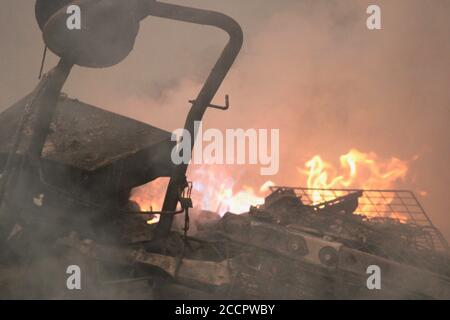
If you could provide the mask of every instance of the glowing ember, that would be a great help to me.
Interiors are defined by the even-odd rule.
[[[148,223],[149,225],[158,223],[160,219],[160,216],[158,215],[154,215],[151,219],[147,221],[147,225]]]
[[[134,189],[130,198],[130,200],[136,203],[141,211],[161,211],[163,202],[165,191],[167,187],[169,180],[168,178],[160,178],[143,186]],[[160,216],[158,215],[154,215],[146,222],[149,224],[154,224],[159,222]]]

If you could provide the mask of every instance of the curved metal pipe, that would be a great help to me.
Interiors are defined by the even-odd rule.
[[[186,118],[185,128],[194,140],[191,146],[192,151],[196,138],[194,129],[196,121],[201,121],[207,109],[239,53],[243,43],[243,32],[238,23],[227,15],[212,11],[164,3],[153,0],[130,0],[129,6],[133,9],[138,19],[143,19],[148,16],[152,16],[209,26],[216,27],[227,32],[230,38],[221,55],[209,75],[206,81],[194,102]],[[39,157],[46,137],[48,127],[55,108],[60,91],[70,71],[72,63],[65,63],[63,58],[60,63],[48,76],[48,86],[38,98],[36,102],[40,107],[39,118],[35,126],[35,133],[28,151],[31,157]],[[167,212],[175,212],[178,204],[180,190],[185,183],[188,164],[183,163],[174,168],[166,193],[162,211]],[[165,236],[170,230],[173,219],[173,214],[163,214],[156,232],[156,236]]]
[[[216,27],[227,32],[230,38],[221,55],[209,75],[207,79],[188,114],[185,124],[185,129],[190,133],[194,143],[191,144],[191,150],[193,150],[196,138],[195,134],[194,125],[196,121],[201,121],[208,106],[212,101],[219,88],[238,55],[243,45],[243,33],[239,24],[230,17],[224,14],[217,12],[165,3],[157,2],[153,0],[146,0],[144,12],[148,15],[203,25]],[[184,185],[188,164],[181,163],[174,168],[167,190],[164,201],[162,210],[166,212],[171,212],[176,210],[178,204],[180,188]],[[169,234],[173,219],[173,214],[163,214],[156,230],[156,237],[161,237]]]

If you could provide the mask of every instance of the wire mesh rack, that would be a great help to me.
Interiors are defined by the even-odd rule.
[[[417,226],[422,230],[421,236],[417,238],[417,246],[427,248],[439,251],[450,251],[447,242],[439,230],[435,227],[413,192],[408,190],[371,190],[349,189],[319,189],[300,187],[291,187],[275,186],[270,188],[272,192],[278,191],[291,190],[299,197],[303,204],[311,206],[320,207],[327,203],[331,202],[335,199],[357,193],[359,195],[358,202],[358,206],[353,214],[363,215],[369,219],[392,219],[402,223]]]

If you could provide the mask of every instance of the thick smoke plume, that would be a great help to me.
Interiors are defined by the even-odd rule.
[[[225,113],[210,110],[205,119],[205,127],[230,128],[281,128],[281,169],[279,175],[270,179],[284,185],[297,185],[303,182],[296,169],[315,154],[333,160],[354,147],[366,152],[372,151],[385,158],[395,157],[406,160],[417,159],[411,163],[407,178],[398,187],[428,192],[421,200],[435,224],[450,238],[448,188],[450,181],[448,162],[450,154],[448,121],[450,114],[450,42],[449,1],[435,0],[432,4],[419,0],[376,1],[382,10],[382,31],[369,31],[366,27],[366,7],[374,1],[345,0],[285,1],[231,0],[227,1],[191,0],[177,3],[218,10],[233,16],[243,27],[246,38],[245,49],[216,98],[218,104],[227,92],[231,95],[231,110]],[[143,22],[135,50],[122,64],[106,70],[75,69],[65,89],[70,96],[170,130],[181,127],[189,106],[188,100],[193,99],[227,39],[218,31],[156,19]],[[0,107],[5,108],[30,91],[35,85],[43,46],[30,1],[4,0],[0,13]],[[258,167],[234,168],[242,181],[254,181],[255,185],[261,185],[266,178],[258,175]],[[49,57],[47,66],[53,65],[57,58]]]

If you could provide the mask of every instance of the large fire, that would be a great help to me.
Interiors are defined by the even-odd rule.
[[[248,212],[250,206],[263,204],[265,195],[267,195],[270,186],[274,186],[274,182],[268,181],[256,189],[249,184],[243,185],[238,191],[236,187],[237,181],[230,176],[226,171],[217,166],[203,166],[190,171],[189,177],[193,182],[193,187],[192,198],[194,205],[197,209],[215,212],[223,216],[226,212],[241,213]],[[168,184],[168,178],[161,178],[133,190],[130,200],[138,204],[142,211],[158,211],[162,209],[165,191]],[[154,223],[159,221],[159,217],[155,215],[149,223]]]
[[[298,185],[303,185],[309,188],[325,189],[340,188],[371,189],[393,189],[399,180],[404,179],[408,170],[408,163],[395,157],[388,159],[379,159],[374,152],[366,153],[353,149],[340,157],[340,166],[335,166],[316,155],[306,162],[303,167],[298,169],[300,175]],[[193,188],[192,197],[194,204],[198,209],[212,211],[222,215],[229,211],[238,214],[248,212],[250,206],[263,204],[265,196],[269,194],[269,187],[275,185],[272,181],[268,181],[261,186],[256,186],[249,182],[237,188],[237,181],[220,166],[202,166],[202,167],[190,169],[189,179],[193,181]],[[151,183],[135,189],[130,200],[135,201],[143,211],[160,210],[161,208],[168,179],[159,179]],[[318,203],[324,200],[318,191],[313,193],[313,202]],[[151,221],[151,223],[159,221],[156,215]]]

